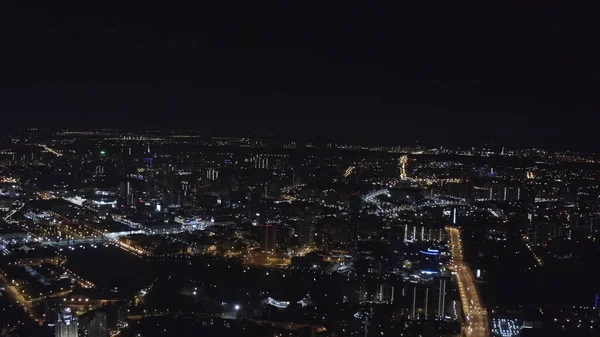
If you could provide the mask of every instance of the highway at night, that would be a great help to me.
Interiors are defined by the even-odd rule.
[[[467,336],[474,337],[486,337],[491,336],[489,328],[488,316],[482,304],[473,273],[467,264],[463,260],[462,246],[459,229],[451,227],[449,229],[453,263],[459,288],[460,295],[466,320]]]

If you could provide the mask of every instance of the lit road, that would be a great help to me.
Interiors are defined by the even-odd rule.
[[[462,244],[460,237],[460,232],[457,228],[449,227],[451,251],[452,251],[453,266],[456,272],[460,295],[464,313],[466,318],[466,332],[468,337],[491,337],[489,326],[488,317],[482,303],[472,271],[469,267],[463,260]]]
[[[21,305],[26,312],[30,313],[32,308],[31,302],[26,299],[17,288],[12,285],[6,278],[3,274],[0,274],[0,284],[7,290],[6,293],[10,298],[18,304]]]
[[[62,154],[55,150],[51,148],[44,144],[40,144],[38,145],[46,150],[46,151],[55,155],[58,157],[62,156]]]
[[[18,289],[10,283],[8,281],[4,275],[0,272],[0,284],[6,289],[6,293],[10,299],[20,305],[23,309],[32,319],[37,321],[41,325],[43,322],[43,320],[35,318],[34,313],[32,302],[27,300]]]

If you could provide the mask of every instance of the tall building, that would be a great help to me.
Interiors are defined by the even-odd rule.
[[[88,329],[88,337],[108,337],[107,316],[105,312],[96,311],[92,317],[89,324]]]
[[[257,155],[251,160],[254,162],[255,166],[255,168],[258,168],[265,169],[269,167],[269,158],[263,155],[259,155],[261,154]]]
[[[431,282],[411,285],[402,289],[402,296],[409,298],[411,305],[410,315],[411,319],[428,319],[443,318],[445,317],[446,299],[446,278],[439,278],[441,279],[436,279]]]
[[[209,168],[207,171],[207,176],[206,174],[207,179],[211,180],[213,181],[218,179],[219,175],[219,171],[214,168]]]
[[[361,210],[362,204],[362,199],[357,196],[352,196],[348,198],[347,219],[346,223],[347,237],[347,244],[348,248],[354,248],[358,245],[359,237],[358,233],[359,229],[359,218]]]
[[[178,204],[182,206],[186,205],[188,198],[190,194],[190,185],[188,181],[182,181],[181,184],[181,189],[178,198]]]
[[[71,308],[68,307],[58,313],[58,315],[55,327],[55,337],[78,337],[78,322],[76,316],[72,313]]]
[[[117,303],[110,306],[105,309],[107,326],[109,330],[115,330],[126,325],[127,310],[125,304],[126,303]]]
[[[442,278],[440,280],[439,278],[438,299],[438,317],[440,318],[444,318],[445,316],[446,294],[446,279]]]
[[[267,224],[260,224],[260,248],[262,252],[270,252],[274,251],[277,247],[276,246],[276,237],[277,233],[275,225]]]
[[[97,165],[95,169],[95,176],[100,176],[104,175],[104,166],[100,165]]]
[[[291,228],[283,226],[279,226],[281,227],[277,227],[277,241],[276,239],[277,244],[277,248],[285,250],[290,247],[291,241],[291,237],[292,232]]]
[[[129,203],[130,195],[132,194],[131,183],[128,181],[121,181],[119,187],[119,194],[120,198],[124,200],[128,203]]]
[[[311,211],[308,207],[305,211],[305,217],[304,222],[300,224],[299,229],[299,240],[302,247],[303,248],[309,247],[314,245],[314,226],[313,219]]]

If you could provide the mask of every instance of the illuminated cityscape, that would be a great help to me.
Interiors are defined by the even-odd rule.
[[[600,49],[595,49],[597,10],[554,3],[369,2],[353,3],[276,1],[122,2],[117,6],[84,2],[12,1],[3,6],[1,51],[4,64],[0,85],[0,337],[569,337],[600,337],[600,283],[595,273],[600,256],[600,99]]]
[[[171,330],[180,323],[193,329],[240,333],[250,328],[256,336],[275,334],[336,336],[431,335],[435,330],[448,336],[525,336],[559,331],[595,334],[598,329],[597,289],[577,270],[598,248],[598,231],[593,222],[600,206],[591,198],[599,171],[578,169],[582,161],[594,166],[600,159],[588,154],[488,147],[463,149],[416,146],[360,147],[295,143],[295,148],[287,148],[288,140],[248,148],[249,144],[264,142],[259,138],[215,137],[187,132],[75,131],[25,129],[14,132],[0,159],[2,179],[2,299],[9,304],[21,329],[33,329],[41,336],[150,336],[153,323]],[[541,281],[569,265],[571,278],[556,284]],[[580,291],[558,296],[567,284]],[[548,293],[553,293],[554,305],[544,301]],[[73,147],[84,140],[88,147]]]

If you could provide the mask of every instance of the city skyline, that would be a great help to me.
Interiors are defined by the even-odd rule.
[[[418,334],[432,337],[441,331],[450,336],[544,336],[564,329],[572,336],[591,336],[598,332],[597,283],[583,273],[598,257],[598,186],[600,158],[596,154],[494,145],[461,147],[420,145],[361,145],[307,141],[253,132],[249,135],[229,134],[225,131],[26,128],[5,134],[0,144],[0,305],[5,312],[3,329],[44,337],[69,335],[122,335],[126,337],[207,333],[263,337],[279,333],[306,336]]]
[[[525,3],[350,3],[281,1],[270,3],[227,1],[206,2],[90,4],[85,2],[8,2],[2,8],[0,47],[4,67],[0,82],[0,337],[176,337],[209,336],[246,337],[597,337],[600,333],[600,286],[593,271],[600,257],[600,145],[598,141],[600,74],[595,9],[578,4]]]

